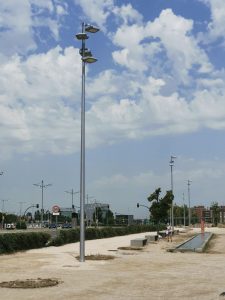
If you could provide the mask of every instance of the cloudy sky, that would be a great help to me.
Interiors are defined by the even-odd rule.
[[[53,184],[44,190],[44,209],[50,209],[55,204],[65,207],[71,206],[71,195],[64,192],[70,190],[79,191],[81,70],[80,43],[74,37],[81,29],[81,22],[92,23],[100,27],[102,31],[90,35],[86,43],[99,62],[86,67],[86,192],[90,201],[109,203],[113,212],[133,214],[137,217],[147,217],[148,211],[144,208],[136,209],[136,202],[148,206],[147,197],[157,187],[162,187],[162,195],[170,188],[170,155],[177,156],[173,170],[175,202],[181,205],[183,201],[188,202],[187,180],[191,180],[191,205],[209,205],[216,200],[220,205],[225,204],[225,142],[224,138],[225,124],[225,0],[44,0],[9,0],[0,2],[0,171],[5,172],[0,178],[0,209],[17,213],[33,203],[41,203],[41,189],[32,184],[36,183]],[[79,206],[79,194],[75,194],[75,204]]]

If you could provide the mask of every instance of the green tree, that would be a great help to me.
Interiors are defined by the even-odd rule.
[[[16,223],[18,220],[18,216],[14,214],[5,214],[5,223]]]
[[[168,215],[168,211],[171,205],[172,201],[174,197],[172,193],[172,191],[167,191],[165,196],[163,198],[159,198],[161,192],[161,188],[157,188],[153,193],[149,195],[148,200],[151,204],[150,211],[152,219],[158,226],[157,233],[159,230],[159,224],[160,222],[165,223],[167,219]]]
[[[41,214],[39,210],[37,210],[36,212],[35,210],[34,217],[35,221],[40,221],[41,219]]]
[[[93,215],[93,219],[96,224],[101,223],[103,223],[103,215],[101,207],[96,207]]]
[[[103,219],[104,225],[114,225],[114,216],[113,212],[109,209],[106,211],[105,218]]]
[[[219,207],[217,202],[213,202],[211,205],[210,209],[212,210],[212,222],[216,227],[218,223],[219,223],[220,217],[220,207]]]

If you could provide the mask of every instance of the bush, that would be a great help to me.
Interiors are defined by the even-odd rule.
[[[7,253],[11,253],[16,251],[32,249],[37,248],[45,247],[47,243],[50,239],[50,234],[42,232],[35,233],[33,232],[28,232],[26,233],[11,233],[1,234],[0,237],[0,254]]]
[[[116,227],[111,227],[91,228],[87,228],[85,231],[85,239],[88,240],[107,238],[116,236],[120,236],[137,233],[143,232],[156,231],[156,226],[154,225],[130,225],[132,226]],[[64,244],[70,243],[77,242],[80,240],[80,233],[79,229],[69,229],[67,230],[60,230],[58,236],[51,240],[49,244],[51,246],[60,246]]]
[[[26,222],[22,221],[23,222],[17,222],[16,225],[16,229],[27,229],[27,227]]]

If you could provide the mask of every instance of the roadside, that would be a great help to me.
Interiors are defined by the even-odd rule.
[[[180,243],[200,229],[195,229],[174,236],[172,243],[163,238],[157,242],[152,242],[141,250],[118,250],[119,247],[125,247],[130,245],[130,240],[134,238],[143,237],[145,233],[110,238],[106,239],[86,241],[86,255],[95,254],[116,256],[114,260],[92,261],[87,260],[81,264],[76,258],[79,254],[79,242],[58,247],[53,247],[31,250],[10,255],[0,256],[0,282],[5,281],[35,279],[56,279],[61,282],[57,286],[33,289],[26,289],[0,288],[1,298],[6,298],[10,300],[35,299],[74,299],[85,300],[90,298],[94,300],[133,299],[161,299],[165,300],[174,299],[219,299],[219,295],[225,291],[224,279],[225,275],[225,228],[210,228],[206,230],[215,232],[216,236],[209,248],[207,253],[173,253],[167,252],[168,248]]]

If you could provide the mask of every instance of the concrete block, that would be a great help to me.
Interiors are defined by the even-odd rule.
[[[147,238],[138,238],[131,240],[131,244],[130,242],[131,247],[142,247],[146,245],[147,243]]]

